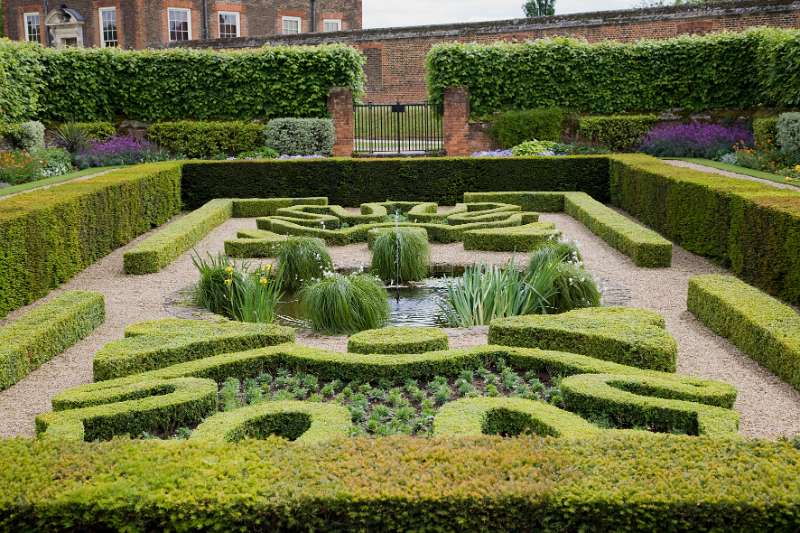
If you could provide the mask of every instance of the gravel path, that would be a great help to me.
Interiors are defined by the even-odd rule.
[[[798,191],[798,187],[790,184],[776,182],[765,179],[715,168],[708,166],[686,161],[674,160],[663,160],[664,162],[677,167],[681,167],[724,176],[732,178],[745,180],[759,183],[781,189]]]
[[[588,268],[600,282],[607,303],[632,305],[657,310],[665,316],[668,328],[679,342],[678,372],[727,381],[740,389],[736,408],[742,415],[741,431],[745,435],[765,437],[792,436],[800,433],[800,394],[760,367],[726,341],[707,330],[688,313],[685,302],[689,276],[721,271],[705,260],[675,247],[672,269],[639,269],[626,257],[612,249],[571,217],[559,213],[541,217],[555,223],[565,236],[578,241]],[[66,290],[91,290],[103,293],[106,299],[107,319],[93,334],[29,375],[26,379],[0,394],[0,436],[33,435],[35,415],[50,409],[50,399],[57,393],[73,386],[91,381],[93,354],[106,343],[122,337],[125,326],[139,321],[167,317],[174,314],[174,307],[169,301],[176,293],[192,284],[197,277],[188,252],[159,273],[145,276],[125,276],[122,269],[123,253],[140,241],[142,237],[99,261],[34,306]],[[514,254],[465,251],[460,244],[432,245],[433,263],[470,264],[474,262],[506,263]],[[253,219],[232,219],[211,232],[196,248],[200,254],[221,252],[224,240],[234,237],[236,230],[255,227]],[[366,244],[332,248],[331,254],[337,267],[357,268],[370,262]],[[470,330],[448,330],[452,348],[486,344],[486,328]],[[341,351],[346,350],[346,338],[326,337],[300,331],[298,343]],[[26,308],[11,313],[0,325],[22,314]]]

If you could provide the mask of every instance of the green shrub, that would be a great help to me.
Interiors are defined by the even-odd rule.
[[[372,252],[371,270],[383,280],[390,284],[401,284],[411,281],[419,281],[429,276],[430,270],[430,247],[426,236],[411,228],[398,228],[382,232],[373,243]]]
[[[284,235],[281,235],[268,231],[256,229],[252,230],[239,231],[237,234],[237,239],[226,240],[224,244],[224,252],[228,257],[237,258],[271,258],[277,256],[288,237]]]
[[[45,85],[45,70],[41,60],[45,51],[41,46],[35,43],[20,43],[0,38],[0,123],[12,123],[26,120],[36,116],[42,105],[42,91]]]
[[[206,158],[221,155],[231,156],[244,152],[256,150],[263,145],[263,125],[256,123],[240,121],[191,121],[186,120],[174,122],[162,122],[151,125],[147,133],[149,140],[172,153],[179,154],[189,158]]]
[[[559,238],[560,234],[553,223],[545,222],[535,222],[529,224],[499,228],[478,229],[466,231],[463,236],[465,250],[481,250],[515,252],[527,252]]]
[[[760,150],[770,150],[778,147],[776,143],[777,135],[777,127],[778,117],[766,117],[753,120],[753,127],[755,146]]]
[[[490,344],[513,346],[524,346],[581,353],[604,359],[642,368],[673,372],[676,368],[677,344],[665,329],[663,318],[657,313],[641,309],[604,307],[574,310],[560,315],[546,316],[529,315],[494,320],[491,324],[489,335]]]
[[[790,164],[800,163],[800,112],[796,113],[783,113],[778,119],[776,127],[777,131],[776,141],[780,148],[782,154]]]
[[[512,148],[512,155],[515,157],[522,157],[554,155],[554,150],[559,144],[551,141],[541,141],[533,139],[516,145]]]
[[[264,132],[264,143],[283,155],[332,155],[335,135],[333,120],[328,119],[295,118],[277,118],[269,121]]]
[[[85,151],[89,146],[91,142],[104,141],[116,135],[116,129],[113,124],[109,122],[98,121],[96,122],[67,122],[57,127],[54,133],[58,144],[73,154]]]
[[[469,88],[471,112],[481,116],[504,110],[555,106],[589,114],[656,112],[677,108],[697,112],[713,109],[733,109],[752,108],[762,105],[774,107],[795,107],[800,105],[799,72],[793,60],[800,48],[800,34],[796,30],[759,29],[738,33],[721,33],[705,36],[684,36],[661,40],[643,40],[631,43],[608,41],[596,43],[559,37],[522,43],[464,44],[448,43],[435,45],[427,55],[427,72],[430,101],[441,103],[444,90],[450,87],[462,86]]]
[[[510,158],[501,160],[476,158],[362,159],[337,159],[285,161],[248,161],[185,163],[181,191],[187,208],[195,209],[214,198],[261,198],[314,196],[327,197],[331,204],[353,206],[367,202],[384,201],[389,190],[394,197],[453,205],[461,201],[464,192],[537,190],[546,191],[583,191],[602,203],[609,200],[608,175],[608,158],[604,156],[578,156],[551,158]]]
[[[491,119],[491,125],[490,134],[501,148],[511,148],[527,141],[537,140],[557,142],[561,140],[564,120],[564,114],[559,108],[542,108],[520,111],[509,111],[501,113]]]
[[[565,195],[561,192],[540,192],[536,191],[524,192],[464,192],[464,202],[470,203],[477,202],[500,202],[520,206],[522,210],[530,212],[560,212],[564,211],[564,201]]]
[[[351,336],[348,340],[348,352],[364,354],[415,354],[448,349],[448,336],[441,329],[435,328],[405,327],[391,327],[364,331]]]
[[[240,351],[294,341],[294,330],[287,327],[268,324],[256,324],[226,321],[217,322],[175,319],[166,319],[139,323],[126,328],[126,338],[106,344],[95,356],[93,363],[95,381],[102,381],[170,366],[180,362],[198,359],[222,353]]]
[[[103,296],[97,293],[72,291],[65,293],[25,314],[0,330],[0,391],[6,389],[20,380],[41,365],[87,336],[105,320],[105,309]]]
[[[4,252],[0,257],[0,315],[38,299],[100,258],[139,235],[164,222],[178,212],[180,204],[180,163],[147,164],[118,170],[89,179],[18,195],[0,200],[0,247]]]
[[[311,327],[316,331],[333,334],[352,333],[381,327],[389,317],[388,294],[379,279],[368,274],[355,274],[348,276],[334,273],[321,279],[313,280],[305,284],[300,293],[300,300],[305,316],[309,319]]]
[[[611,191],[614,204],[638,220],[691,252],[711,258],[721,263],[742,279],[790,303],[800,303],[800,255],[795,252],[800,246],[800,195],[795,192],[776,189],[770,186],[671,166],[649,157],[636,155],[611,156]]]
[[[796,311],[741,281],[729,276],[709,275],[690,278],[687,307],[701,322],[718,334],[726,338],[748,355],[800,391],[800,316]]]
[[[33,151],[45,148],[45,139],[44,141],[45,127],[40,121],[29,121],[19,123],[6,125],[0,125],[0,138],[4,138],[15,148],[27,151]]]
[[[237,218],[246,218],[272,216],[276,215],[278,209],[295,205],[327,205],[328,201],[327,197],[305,197],[303,198],[258,198],[238,199],[234,200],[234,209],[233,216]]]
[[[525,434],[572,438],[584,438],[598,433],[599,429],[579,416],[543,402],[519,398],[469,398],[446,403],[438,412],[434,421],[434,435],[451,438],[475,437],[487,434],[507,436],[517,436]]]
[[[302,444],[314,444],[349,436],[352,425],[349,412],[345,407],[331,403],[316,403],[300,401],[271,401],[256,404],[229,412],[219,413],[209,418],[197,427],[189,440],[196,441],[236,442],[250,438],[263,439],[272,435],[276,435]]]
[[[278,151],[270,147],[262,147],[253,150],[244,152],[237,154],[236,159],[245,160],[275,159],[279,157]]]
[[[278,261],[278,277],[286,290],[293,292],[299,289],[304,283],[322,278],[326,272],[333,272],[332,260],[324,242],[320,239],[303,237],[291,237],[280,244],[277,255]]]
[[[597,145],[605,147],[615,151],[632,151],[639,147],[644,138],[650,130],[659,120],[657,115],[612,115],[610,116],[591,116],[581,117],[579,122],[578,135],[585,140]]]

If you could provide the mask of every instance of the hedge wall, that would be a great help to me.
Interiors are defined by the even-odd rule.
[[[791,30],[762,29],[738,33],[726,33],[700,37],[685,36],[664,40],[646,40],[633,43],[604,42],[593,44],[573,39],[557,38],[518,44],[440,44],[433,47],[427,58],[428,86],[432,101],[441,102],[444,89],[453,86],[464,86],[470,89],[472,112],[479,116],[509,109],[528,109],[553,106],[600,114],[642,111],[660,111],[676,108],[695,111],[723,108],[747,108],[765,105],[779,107],[800,105],[800,62],[796,61],[800,48],[800,32]]]
[[[94,178],[22,194],[0,201],[0,317],[39,298],[113,250],[127,243],[135,237],[166,221],[180,210],[180,163],[160,163],[123,168]]]
[[[384,201],[388,198],[407,200],[425,200],[451,206],[460,201],[464,191],[542,190],[551,191],[584,191],[603,203],[608,201],[608,163],[605,157],[590,156],[586,157],[485,159],[466,158],[390,159],[380,160],[336,159],[309,161],[233,162],[187,163],[184,167],[182,186],[183,199],[187,207],[194,210],[213,198],[282,197],[325,196],[331,204],[356,206],[366,202]]]
[[[0,474],[0,527],[9,531],[44,530],[186,530],[212,529],[280,531],[298,529],[333,531],[376,530],[386,531],[433,530],[485,531],[489,523],[494,531],[792,531],[800,529],[800,453],[785,443],[616,433],[579,440],[533,437],[513,439],[494,437],[451,439],[371,438],[347,439],[314,446],[299,446],[271,440],[236,443],[200,442],[182,445],[124,440],[95,444],[10,439],[0,442],[0,453],[7,460]]]
[[[21,72],[26,75],[9,86],[0,82],[0,109],[4,109],[4,93],[11,92],[16,106],[12,116],[62,122],[72,120],[85,121],[114,119],[118,116],[145,121],[228,118],[241,119],[280,117],[327,117],[327,99],[330,88],[339,86],[352,88],[355,94],[361,94],[364,84],[363,57],[355,48],[339,45],[312,47],[267,47],[251,51],[221,52],[183,49],[136,51],[109,49],[45,49],[32,54],[28,45],[2,44],[0,50],[0,81],[6,70],[10,79]],[[22,67],[21,62],[29,62],[31,67]]]
[[[42,55],[42,47],[32,43],[17,43],[0,37],[0,122],[16,122],[28,120],[35,117],[41,106],[40,95],[44,83],[43,79],[44,69],[41,59]]]
[[[721,263],[742,279],[790,303],[800,304],[800,193],[744,180],[740,180],[674,167],[650,157],[638,155],[610,156],[610,182],[612,202],[640,221],[691,252],[711,258]]]

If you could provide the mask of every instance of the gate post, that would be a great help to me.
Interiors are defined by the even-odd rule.
[[[328,101],[328,111],[334,123],[335,133],[335,141],[332,155],[335,157],[348,157],[352,156],[354,149],[354,119],[353,96],[351,88],[342,87],[335,87],[330,90]]]
[[[469,117],[470,113],[469,90],[465,87],[450,87],[444,90],[444,110],[443,117],[444,149],[447,156],[470,156],[469,132]]]

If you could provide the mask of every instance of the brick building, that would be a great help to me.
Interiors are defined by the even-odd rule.
[[[362,0],[66,0],[3,0],[5,35],[12,39],[34,41],[51,46],[107,47],[112,46],[137,49],[162,46],[175,42],[203,39],[223,39],[272,34],[296,34],[312,32],[335,32],[360,29],[362,25]]]
[[[585,13],[539,18],[470,23],[346,31],[326,34],[290,35],[271,35],[243,37],[237,39],[200,41],[177,45],[223,49],[257,47],[267,44],[319,44],[335,42],[350,44],[362,50],[366,58],[367,100],[377,103],[392,103],[398,100],[412,102],[425,100],[427,93],[425,78],[425,56],[433,44],[453,41],[486,43],[497,41],[521,41],[552,36],[573,36],[593,42],[604,40],[634,41],[644,38],[669,38],[684,34],[705,34],[723,31],[740,31],[753,27],[764,26],[784,28],[800,28],[800,0],[743,0],[736,2],[698,6],[688,5],[673,7]]]

